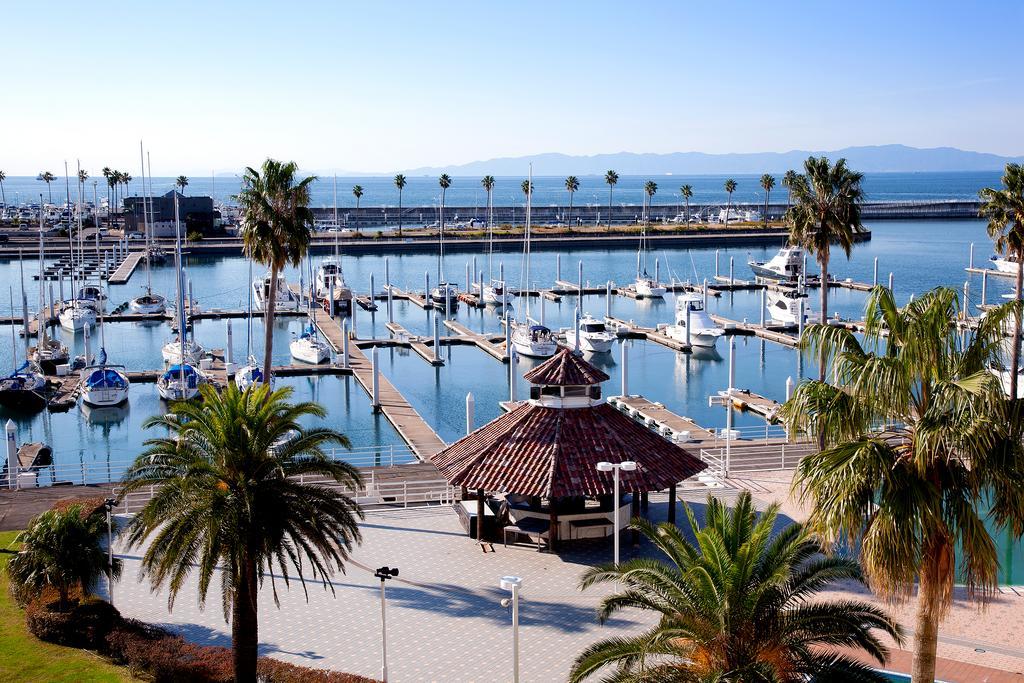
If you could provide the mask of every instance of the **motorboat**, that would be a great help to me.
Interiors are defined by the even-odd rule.
[[[660,298],[664,296],[667,291],[667,287],[658,282],[653,278],[649,276],[644,272],[637,276],[634,285],[637,297],[646,298]]]
[[[158,294],[153,294],[150,290],[146,293],[129,301],[129,307],[132,313],[150,315],[165,313],[167,306],[166,298]]]
[[[246,365],[236,370],[234,377],[234,381],[236,385],[240,390],[244,391],[255,385],[260,385],[264,383],[263,371],[255,357],[250,356]],[[270,381],[271,387],[273,384],[273,376],[271,376]]]
[[[457,306],[459,293],[456,285],[445,282],[440,282],[437,287],[433,288],[430,293],[430,299],[435,307],[447,308],[450,304],[453,308]]]
[[[495,279],[483,287],[482,299],[484,304],[503,306],[509,305],[516,296],[515,292],[502,280]]]
[[[45,392],[47,383],[45,376],[29,362],[25,362],[16,370],[6,377],[0,379],[0,405],[13,409],[31,411],[42,409],[46,404]]]
[[[796,282],[803,273],[804,250],[798,246],[785,246],[778,251],[769,261],[763,262],[748,260],[748,265],[757,277],[783,281]]]
[[[333,257],[328,257],[322,261],[316,271],[314,282],[314,294],[317,299],[323,301],[333,301],[336,309],[351,310],[352,292],[345,282],[340,260]]]
[[[330,346],[319,338],[314,327],[310,326],[290,342],[290,352],[292,357],[305,363],[318,364],[328,361],[330,357]]]
[[[806,304],[807,295],[795,289],[786,289],[780,290],[768,289],[766,293],[767,303],[767,309],[772,321],[787,325],[799,325],[802,311],[804,323],[811,321],[815,315]]]
[[[993,265],[998,272],[1013,274],[1017,273],[1020,265],[1015,254],[1009,254],[1004,257],[996,255],[991,257],[990,259]]]
[[[596,353],[606,353],[610,351],[617,337],[615,333],[609,330],[604,321],[587,314],[580,318],[578,327],[566,330],[566,342],[568,346],[574,348],[578,346],[579,350]]]
[[[77,301],[92,308],[98,312],[102,312],[106,310],[107,296],[102,286],[91,284],[85,284],[78,289]]]
[[[197,365],[205,352],[204,348],[193,339],[187,337],[184,341],[174,338],[166,343],[162,348],[162,356],[165,363],[172,364],[179,364],[183,362]]]
[[[102,363],[98,365],[84,368],[82,372],[81,389],[82,400],[85,404],[96,407],[115,406],[127,400],[129,392],[129,380],[122,366],[107,365]]]
[[[56,374],[56,366],[67,364],[70,359],[70,355],[67,347],[57,339],[44,338],[38,344],[28,349],[28,359],[34,363],[46,374]]]
[[[514,349],[519,355],[534,358],[546,358],[554,355],[557,350],[558,346],[552,331],[544,325],[527,323],[517,323],[510,321],[514,326],[512,336],[512,342]]]
[[[206,382],[206,378],[193,365],[187,364],[176,364],[169,367],[157,380],[157,387],[160,397],[169,401],[189,400],[198,395],[200,385]]]
[[[685,293],[676,298],[675,323],[666,328],[666,335],[678,341],[688,342],[694,347],[714,348],[718,340],[724,333],[724,329],[713,321],[705,310],[703,299],[699,294]],[[689,336],[687,327],[689,324]]]
[[[275,306],[277,311],[299,311],[301,306],[300,298],[290,289],[283,274],[279,274],[276,287]],[[252,283],[255,310],[264,311],[271,295],[271,275],[267,273],[264,277],[255,279]]]
[[[61,327],[72,332],[79,332],[88,327],[95,326],[97,319],[97,310],[82,300],[73,300],[65,305],[61,310],[58,317]]]

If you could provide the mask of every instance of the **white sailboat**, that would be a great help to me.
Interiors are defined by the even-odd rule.
[[[507,285],[504,276],[504,269],[499,267],[499,277],[495,279],[493,275],[493,252],[494,248],[493,233],[493,200],[492,193],[488,191],[488,283],[482,286],[483,292],[477,291],[479,287],[475,284],[473,286],[474,290],[481,297],[484,304],[506,307],[511,305],[516,293]]]
[[[558,349],[557,343],[550,329],[544,325],[530,318],[530,249],[532,198],[532,165],[531,163],[528,181],[526,220],[524,240],[524,274],[526,291],[525,320],[521,322],[506,316],[506,321],[513,326],[511,340],[515,352],[523,356],[538,358],[546,358],[552,356]]]
[[[433,306],[441,308],[456,308],[458,301],[458,291],[457,286],[446,281],[444,270],[444,197],[446,188],[442,188],[442,196],[439,208],[439,223],[438,240],[439,244],[437,276],[437,284],[428,294]]]
[[[146,274],[147,282],[144,294],[132,299],[129,304],[129,308],[133,313],[153,315],[166,312],[166,299],[161,295],[153,293],[151,275],[151,248],[151,236],[153,220],[152,209],[152,176],[149,168],[149,179],[150,183],[149,190],[143,198],[143,214],[145,237],[146,261]],[[146,166],[144,163],[142,167],[143,175],[143,182],[144,188],[146,181]],[[140,140],[140,161],[142,153],[142,144]]]
[[[645,224],[642,230],[637,255],[637,271],[634,286],[637,297],[642,298],[662,298],[668,289],[647,273],[647,256],[646,217]]]
[[[328,361],[330,357],[330,348],[328,344],[319,338],[315,324],[316,320],[316,310],[310,303],[308,312],[313,322],[303,329],[302,333],[294,338],[290,343],[290,352],[293,359],[312,364],[318,364]]]
[[[243,391],[254,385],[264,384],[263,370],[252,352],[253,292],[251,288],[249,290],[247,316],[247,329],[246,364],[235,372],[234,379],[236,386]],[[252,280],[252,261],[249,260],[249,279]],[[273,375],[269,379],[269,384],[273,387]]]
[[[194,364],[187,361],[188,353],[186,346],[187,330],[184,309],[184,288],[182,280],[182,263],[179,214],[177,196],[175,196],[175,214],[176,236],[175,254],[177,278],[176,293],[177,297],[178,335],[178,358],[183,359],[173,363],[157,380],[157,387],[159,395],[166,400],[188,400],[198,395],[199,387],[206,379],[196,368]],[[167,346],[164,346],[164,357],[167,358]]]
[[[28,359],[37,364],[44,373],[55,374],[57,366],[68,363],[70,356],[68,349],[59,340],[49,338],[47,329],[49,321],[48,316],[51,306],[47,299],[45,282],[45,255],[43,214],[40,210],[39,253],[39,311],[37,318],[38,341],[36,346],[29,349],[28,354]],[[43,198],[40,194],[40,206]]]
[[[676,297],[675,324],[666,328],[666,335],[678,341],[688,342],[694,347],[712,348],[716,346],[718,338],[724,334],[724,329],[713,321],[707,313],[704,307],[703,298],[697,294],[686,293]],[[689,324],[689,339],[687,339],[687,324]]]
[[[329,310],[333,301],[334,310],[328,312],[331,315],[348,313],[351,309],[352,301],[352,292],[345,282],[340,254],[339,236],[341,231],[335,230],[334,255],[323,259],[317,269],[312,287],[314,298],[323,304],[325,310]],[[338,227],[337,188],[337,176],[334,180],[334,228]]]
[[[63,302],[58,316],[59,322],[62,328],[71,332],[76,333],[95,326],[97,318],[93,302],[74,298],[67,302]],[[76,293],[76,283],[75,274],[76,268],[75,251],[75,242],[69,229],[68,238],[71,268],[71,291]],[[79,226],[78,233],[80,237],[82,231],[81,216],[79,216]]]

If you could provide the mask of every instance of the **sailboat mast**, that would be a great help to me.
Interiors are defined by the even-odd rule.
[[[530,277],[531,245],[530,247],[531,224],[532,204],[532,162],[529,167],[527,186],[526,223],[525,230],[526,252],[525,274],[526,292],[526,313],[527,323],[530,319],[530,290],[531,286]]]
[[[46,303],[45,290],[46,286],[45,269],[45,250],[43,238],[44,228],[44,224],[42,194],[40,194],[39,237],[39,298],[40,312],[38,317],[39,347],[37,358],[42,358],[41,354],[47,345],[47,324],[49,316],[49,311],[45,311],[46,307]]]
[[[70,229],[68,231],[68,239],[70,266],[70,275],[72,300],[75,300],[77,292],[76,293],[75,278],[75,255],[74,240]],[[64,161],[65,167],[66,183],[68,180],[68,166],[66,161]],[[70,204],[69,189],[68,191],[68,204]],[[70,228],[70,221],[68,227]]]
[[[442,193],[439,208],[439,241],[438,264],[438,285],[439,288],[444,280],[443,273],[444,245],[443,239],[444,221],[444,204],[446,189],[442,187]],[[429,292],[425,295],[429,296]]]
[[[150,292],[151,288],[151,279],[150,262],[151,258],[150,249],[150,233],[149,216],[147,215],[146,190],[146,171],[145,160],[143,150],[143,143],[140,139],[140,164],[142,173],[143,193],[143,219],[146,255],[145,255],[147,283],[147,296]]]
[[[249,285],[248,289],[247,330],[246,363],[248,363],[251,356],[252,334],[252,316],[253,294],[253,284],[252,261],[250,257],[248,267],[248,279]]]
[[[339,256],[339,236],[340,230],[338,213],[337,192],[337,176],[335,173],[333,183],[333,210],[334,214],[335,252],[335,259],[337,260]]]

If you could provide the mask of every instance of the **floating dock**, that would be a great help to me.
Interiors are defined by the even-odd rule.
[[[142,259],[146,256],[144,251],[133,251],[128,253],[124,260],[117,267],[107,280],[108,284],[126,284]]]
[[[493,342],[485,335],[473,332],[457,321],[448,319],[443,321],[444,325],[466,341],[473,344],[502,363],[508,363],[508,354],[503,341],[500,345]]]
[[[734,407],[741,410],[755,413],[763,417],[768,422],[772,424],[779,422],[778,417],[778,412],[781,407],[780,403],[774,400],[748,390],[744,390],[734,389],[731,395],[731,400]]]
[[[404,340],[416,354],[433,366],[444,366],[444,359],[440,356],[439,349],[433,349],[433,339],[430,340],[430,346],[428,346],[425,339],[411,333],[399,323],[393,322],[388,322],[385,326],[392,334],[398,336],[400,342]]]
[[[663,404],[651,401],[639,395],[612,397],[609,402],[635,419],[644,423],[664,436],[678,443],[692,444],[699,446],[716,444],[718,439],[715,433],[708,429],[699,425],[692,419],[675,413],[667,409]]]

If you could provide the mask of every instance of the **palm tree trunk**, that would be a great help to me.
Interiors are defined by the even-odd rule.
[[[688,230],[690,223],[689,197],[688,199],[688,197],[685,199],[686,209],[686,226]]]
[[[1018,372],[1020,360],[1021,332],[1022,317],[1019,308],[1015,318],[1015,323],[1012,338],[1012,344],[1010,376],[1010,394],[1011,400],[1016,399],[1018,386]],[[1015,297],[1017,301],[1017,306],[1021,306],[1020,300],[1022,296],[1022,284],[1024,284],[1024,254],[1017,252],[1018,264],[1015,287]]]
[[[232,654],[236,683],[255,683],[257,671],[258,645],[258,620],[257,601],[258,593],[255,563],[247,558],[238,578],[232,608]]]
[[[271,276],[270,291],[266,300],[264,320],[265,330],[265,349],[263,369],[263,373],[264,381],[269,383],[271,375],[273,342],[273,325],[276,312],[276,293],[279,275],[278,266],[275,264],[271,266]]]
[[[766,189],[766,194],[763,219],[765,228],[769,227],[768,226],[768,213],[769,197],[770,191]]]
[[[607,231],[610,232],[612,213],[612,186],[613,185],[609,184],[609,210],[607,222]]]
[[[402,191],[400,188],[399,201],[399,222],[398,237],[401,238],[402,236]]]
[[[826,324],[828,316],[828,274],[829,260],[827,256],[823,254],[820,257],[819,263],[821,272],[820,277],[820,316],[819,323]],[[823,353],[819,360],[819,379],[826,382],[826,359]]]
[[[951,569],[949,565],[949,555],[942,541],[931,541],[926,548],[919,576],[918,597],[915,613],[915,625],[912,670],[912,683],[932,683],[935,679],[936,658],[938,629],[946,580]]]
[[[572,217],[573,193],[574,192],[569,192],[569,214],[567,220],[567,225],[571,231],[572,227],[571,223]]]

